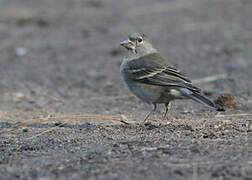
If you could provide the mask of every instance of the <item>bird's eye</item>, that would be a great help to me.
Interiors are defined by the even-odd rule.
[[[138,38],[138,43],[142,43],[143,39],[142,38]]]

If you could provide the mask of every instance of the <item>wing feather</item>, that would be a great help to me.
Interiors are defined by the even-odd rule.
[[[192,83],[184,74],[180,73],[180,71],[173,67],[167,64],[165,60],[159,55],[159,54],[156,53],[149,55],[136,59],[130,61],[128,67],[127,72],[129,76],[134,81],[141,83],[154,85],[163,86],[176,86],[180,87],[187,88],[194,91],[200,91],[199,88],[193,86]],[[153,60],[151,59],[156,58]]]

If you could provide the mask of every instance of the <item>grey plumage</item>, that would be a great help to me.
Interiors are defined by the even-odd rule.
[[[153,104],[155,109],[157,104],[163,103],[166,107],[166,111],[164,119],[168,111],[169,102],[173,100],[180,99],[191,99],[206,106],[213,108],[217,110],[224,110],[224,109],[210,100],[206,98],[200,94],[200,89],[192,85],[192,83],[187,77],[174,67],[169,64],[167,60],[163,58],[145,35],[139,33],[135,33],[130,35],[128,40],[121,42],[121,45],[125,47],[129,51],[129,55],[125,56],[121,65],[120,70],[121,76],[125,86],[134,94],[143,101],[149,103]],[[148,114],[147,119],[150,114]]]

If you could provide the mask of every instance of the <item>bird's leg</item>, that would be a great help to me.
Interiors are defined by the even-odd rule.
[[[163,117],[163,120],[165,120],[168,113],[170,109],[171,105],[169,102],[165,104],[165,109],[166,107],[165,113]]]
[[[150,111],[144,120],[143,123],[144,124],[151,114],[156,111],[157,105],[155,104],[153,104],[153,107],[152,111]]]

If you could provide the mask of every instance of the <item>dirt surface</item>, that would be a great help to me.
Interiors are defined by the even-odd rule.
[[[109,0],[0,0],[0,76],[0,179],[38,179],[42,180],[59,179],[252,179],[252,117],[247,113],[252,113],[252,22],[252,0],[160,0],[156,1],[146,0],[129,1]],[[174,101],[167,121],[160,121],[165,107],[160,106],[158,112],[149,119],[149,123],[138,126],[152,107],[141,102],[124,89],[119,74],[119,67],[125,50],[119,46],[119,42],[127,38],[128,34],[133,32],[144,32],[150,37],[163,56],[169,58],[170,62],[194,80],[195,85],[199,86],[208,97],[214,100],[220,94],[225,92],[232,93],[239,108],[229,109],[223,113],[217,113],[191,101]],[[70,118],[74,115],[123,118],[129,125],[114,121],[98,119]]]

